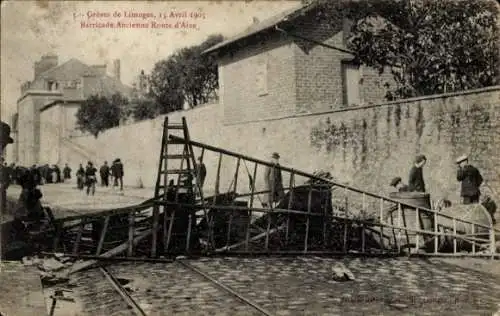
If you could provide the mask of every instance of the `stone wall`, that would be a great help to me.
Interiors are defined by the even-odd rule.
[[[205,105],[193,110],[172,113],[169,117],[172,122],[180,122],[182,116],[187,117],[191,139],[268,161],[270,153],[276,151],[282,155],[282,165],[312,173],[318,169],[327,169],[341,182],[376,193],[387,193],[392,177],[401,176],[406,183],[415,154],[423,153],[429,158],[424,173],[428,189],[436,199],[444,196],[454,201],[458,196],[459,185],[456,180],[455,157],[465,153],[470,155],[472,163],[480,169],[485,179],[484,193],[491,194],[489,187],[500,193],[500,86],[461,93],[432,96],[357,108],[349,108],[312,115],[297,116],[290,118],[229,125],[223,125],[222,108],[218,105]],[[94,154],[99,166],[104,158],[109,161],[119,157],[125,162],[125,184],[136,185],[140,176],[144,186],[153,186],[155,182],[160,148],[163,117],[151,121],[147,121],[109,130],[98,137],[83,137],[71,138],[72,142]],[[221,167],[223,177],[220,183],[220,191],[229,189],[237,160],[224,158]],[[218,155],[206,152],[204,159],[208,168],[207,185],[212,187],[217,168]],[[248,173],[253,173],[253,164],[241,164],[238,184],[239,190],[248,192]],[[258,170],[258,186],[262,186],[262,170]],[[77,161],[70,161],[75,168]]]

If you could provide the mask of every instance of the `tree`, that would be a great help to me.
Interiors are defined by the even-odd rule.
[[[214,96],[218,87],[218,75],[216,59],[214,54],[202,54],[204,50],[215,45],[223,40],[222,35],[211,35],[200,45],[184,48],[177,51],[167,59],[157,62],[150,77],[151,94],[160,107],[160,113],[166,113],[182,109],[185,101],[192,107],[208,102],[210,97]]]
[[[499,36],[497,20],[498,6],[494,1],[420,0],[387,0],[371,1],[367,0],[347,1],[328,0],[320,2],[324,9],[320,14],[330,23],[338,25],[339,19],[345,17],[353,21],[353,25],[348,41],[348,48],[353,51],[356,60],[368,66],[377,67],[382,73],[385,66],[389,66],[398,87],[390,91],[390,98],[401,98],[471,89],[494,85],[500,82],[500,61],[498,44]]]
[[[106,97],[95,95],[93,95],[86,99],[78,110],[76,116],[79,129],[84,132],[89,132],[97,138],[99,133],[105,130],[119,125],[121,114],[121,109],[119,103],[110,102]]]
[[[134,105],[132,114],[135,120],[139,121],[141,120],[152,119],[156,117],[157,116],[158,108],[156,104],[153,99],[147,98],[143,98],[137,100],[133,103]]]

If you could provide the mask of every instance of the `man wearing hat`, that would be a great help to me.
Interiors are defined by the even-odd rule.
[[[409,182],[408,184],[410,193],[411,192],[425,192],[425,184],[423,176],[423,167],[426,163],[427,159],[425,155],[418,155],[415,160],[415,165],[411,168],[409,176]]]
[[[390,184],[391,186],[396,188],[398,191],[399,192],[407,192],[409,191],[409,187],[408,186],[403,184],[402,181],[401,177],[397,177],[393,178]]]
[[[470,204],[479,202],[480,192],[480,187],[483,182],[483,178],[478,169],[473,166],[469,164],[467,155],[463,155],[456,160],[458,168],[457,173],[457,180],[461,182],[461,196],[463,200],[463,204]]]
[[[280,155],[275,152],[272,155],[272,162],[273,166],[266,166],[265,175],[266,190],[268,190],[268,205],[272,208],[274,202],[279,202],[284,196],[284,191],[281,171],[279,163]]]

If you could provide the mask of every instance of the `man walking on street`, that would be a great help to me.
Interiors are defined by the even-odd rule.
[[[63,170],[63,176],[64,180],[68,180],[71,179],[71,168],[67,165],[69,164],[65,164],[65,166]]]
[[[101,186],[105,186],[108,187],[109,183],[110,168],[109,167],[107,163],[107,161],[105,161],[103,166],[101,166],[100,171],[101,182]]]
[[[120,159],[119,158],[115,160],[111,168],[112,168],[112,172],[114,179],[114,185],[112,186],[117,186],[119,181],[120,186],[120,190],[123,191],[123,182],[124,170],[123,165]]]
[[[93,166],[92,162],[89,161],[85,171],[85,177],[87,189],[86,192],[87,196],[91,192],[93,196],[95,193],[95,183],[97,182],[96,175],[97,169]]]
[[[479,203],[480,194],[480,187],[483,182],[483,178],[481,174],[478,169],[468,163],[468,156],[464,155],[455,160],[458,166],[457,175],[457,180],[461,182],[461,196],[463,200],[463,204],[468,204]]]
[[[411,192],[425,192],[425,184],[423,176],[423,166],[426,164],[427,160],[426,156],[422,155],[418,155],[415,160],[415,165],[411,168],[409,176],[409,180],[408,184],[410,193]]]

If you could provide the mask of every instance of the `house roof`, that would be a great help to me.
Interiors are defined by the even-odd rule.
[[[107,96],[110,96],[118,91],[130,98],[133,88],[124,84],[117,79],[106,74],[104,75],[100,74],[96,69],[74,58],[73,58],[57,66],[47,70],[42,73],[35,78],[34,82],[46,79],[52,79],[58,81],[67,81],[79,79],[84,75],[96,76],[99,78],[93,85],[90,90],[101,93]]]
[[[203,52],[204,54],[216,51],[222,48],[256,34],[275,27],[280,23],[290,21],[310,11],[318,6],[318,2],[313,2],[309,4],[303,4],[298,7],[287,10],[281,13],[263,21],[259,23],[252,25],[244,31],[218,44],[211,47]]]

